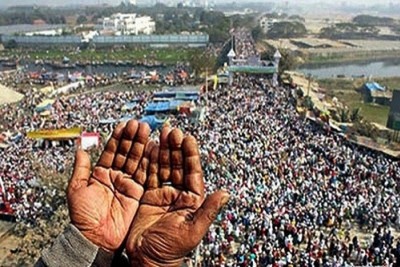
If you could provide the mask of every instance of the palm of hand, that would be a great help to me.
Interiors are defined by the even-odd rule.
[[[127,244],[127,251],[131,259],[132,266],[160,265],[165,266],[178,266],[185,256],[196,247],[212,222],[222,204],[226,203],[229,195],[219,191],[207,200],[207,208],[203,205],[204,197],[204,183],[199,154],[196,140],[192,137],[183,138],[182,132],[174,129],[170,134],[168,129],[163,129],[160,139],[160,152],[152,153],[150,159],[149,177],[147,183],[147,189],[142,198],[139,210],[132,225]],[[209,212],[208,206],[212,201],[213,211]],[[206,208],[208,213],[205,213]]]
[[[73,175],[68,188],[68,203],[71,221],[81,232],[84,236],[98,246],[110,251],[115,251],[120,247],[128,232],[131,223],[139,205],[139,201],[143,194],[143,184],[146,179],[146,170],[150,153],[155,144],[150,142],[145,146],[150,131],[147,125],[131,121],[126,125],[119,125],[115,130],[112,136],[92,173],[90,173],[90,161],[88,156],[85,152],[78,150],[76,157],[76,164]]]

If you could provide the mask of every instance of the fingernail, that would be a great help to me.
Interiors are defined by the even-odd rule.
[[[230,198],[230,195],[228,195],[224,196],[221,200],[220,205],[221,207],[225,205],[226,205]]]
[[[215,220],[218,214],[217,212],[213,211],[214,212],[210,212],[208,215],[208,217],[211,222]]]

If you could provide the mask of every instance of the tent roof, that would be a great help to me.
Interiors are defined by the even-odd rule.
[[[385,91],[385,88],[378,83],[376,82],[368,82],[370,83],[366,83],[365,86],[369,91],[374,91],[378,90],[381,91]]]
[[[232,48],[227,55],[228,57],[232,57],[232,58],[236,56],[236,54]]]
[[[0,100],[0,105],[18,102],[24,97],[23,95],[5,86],[0,84],[0,93],[1,91]]]

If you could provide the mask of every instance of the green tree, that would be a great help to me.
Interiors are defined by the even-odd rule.
[[[78,16],[78,17],[76,21],[76,23],[80,25],[81,24],[83,24],[87,22],[88,20],[86,16],[85,15],[82,15]]]
[[[280,51],[281,57],[279,67],[279,75],[281,75],[286,71],[293,70],[297,68],[298,64],[298,59],[294,52],[293,51],[289,49],[279,48],[279,53]],[[261,59],[264,60],[269,60],[271,61],[275,59],[273,57],[277,49],[273,47],[269,47],[268,50],[265,51],[261,53]]]
[[[207,53],[199,54],[201,53],[194,53],[191,57],[189,61],[191,67],[197,77],[201,74],[208,70],[209,73],[213,72],[216,68],[216,58]]]
[[[273,24],[269,30],[268,29],[267,36],[270,38],[296,38],[303,37],[307,34],[307,30],[304,24],[300,22],[294,22],[285,21],[281,22],[278,22]]]
[[[258,27],[253,28],[251,32],[252,36],[256,43],[257,42],[258,42],[262,40],[265,36],[263,30],[260,26],[256,26]]]
[[[350,118],[351,122],[358,122],[362,120],[362,117],[360,113],[361,113],[361,108],[355,108],[351,110]]]
[[[4,47],[8,49],[13,49],[18,47],[18,46],[17,42],[13,39],[9,41],[4,44]]]
[[[304,23],[305,22],[305,18],[302,17],[298,15],[292,15],[287,18],[290,20],[292,20],[302,22]]]
[[[392,18],[388,17],[382,17],[367,15],[359,15],[355,17],[354,17],[352,21],[356,24],[366,26],[393,26],[397,24],[396,20]]]
[[[347,108],[344,108],[339,111],[340,122],[345,123],[350,122],[350,118],[349,111]]]

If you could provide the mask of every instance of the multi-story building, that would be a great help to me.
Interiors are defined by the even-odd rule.
[[[152,34],[155,30],[155,23],[151,17],[147,16],[139,16],[136,14],[126,14],[118,13],[111,16],[112,17],[107,17],[103,19],[103,31],[105,32],[112,33],[116,35],[125,35]]]

